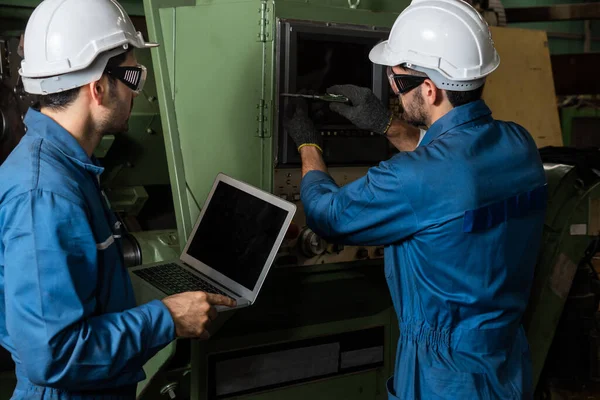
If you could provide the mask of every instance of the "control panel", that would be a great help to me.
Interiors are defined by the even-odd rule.
[[[276,169],[274,176],[274,193],[282,198],[295,203],[298,208],[291,226],[275,261],[275,265],[279,267],[307,266],[383,258],[383,247],[351,246],[329,243],[320,237],[307,226],[303,207],[300,197],[301,169]],[[330,168],[329,172],[338,185],[342,186],[360,178],[366,174],[367,169],[363,167],[341,167],[339,168]]]

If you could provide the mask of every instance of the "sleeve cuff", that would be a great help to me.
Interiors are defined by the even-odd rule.
[[[169,311],[162,301],[158,300],[154,300],[141,306],[143,312],[150,324],[148,333],[148,348],[164,347],[176,338],[175,331],[175,324]]]

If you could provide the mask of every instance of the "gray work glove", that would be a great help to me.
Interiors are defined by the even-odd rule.
[[[306,100],[299,98],[288,99],[288,104],[284,112],[283,124],[285,132],[293,139],[298,149],[305,146],[315,146],[322,152],[322,138],[320,133],[315,127],[312,121],[308,116]]]
[[[329,108],[345,117],[356,126],[361,129],[368,130],[382,135],[386,134],[391,122],[392,115],[388,108],[384,106],[371,90],[367,88],[350,85],[338,85],[328,88],[327,93],[346,96],[350,100],[351,105],[340,103],[331,103]]]

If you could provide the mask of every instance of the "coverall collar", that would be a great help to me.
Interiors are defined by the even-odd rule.
[[[90,158],[75,138],[65,129],[51,118],[30,107],[25,117],[24,122],[28,129],[27,134],[47,140],[51,143],[62,153],[68,158],[88,171],[92,172],[95,175],[99,175],[105,170],[97,164],[99,163],[94,156]]]
[[[471,122],[483,117],[491,118],[492,112],[483,100],[479,100],[454,108],[434,123],[427,131],[425,136],[419,145],[420,147],[428,144],[443,134],[457,127]]]

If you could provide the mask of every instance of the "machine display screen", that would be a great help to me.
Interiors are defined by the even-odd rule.
[[[383,66],[372,64],[369,58],[369,53],[376,44],[387,37],[387,33],[382,31],[360,26],[332,26],[321,23],[289,20],[281,23],[279,33],[279,89],[280,93],[325,95],[329,87],[337,85],[353,85],[371,89],[382,101],[384,105],[390,106],[388,83]],[[373,165],[390,157],[390,147],[385,137],[357,127],[349,120],[330,109],[330,103],[319,100],[307,99],[308,114],[323,139],[323,157],[330,166]],[[300,158],[295,144],[285,133],[283,126],[283,117],[290,114],[290,97],[280,95],[277,150],[278,154],[278,165],[294,167],[300,164]]]
[[[287,215],[286,211],[272,204],[247,193],[223,182],[219,182],[197,230],[187,251],[188,255],[193,257],[250,290],[253,290],[271,251]]]
[[[349,41],[335,41],[324,38],[317,38],[311,34],[299,34],[297,41],[297,54],[296,91],[309,93],[324,94],[330,86],[348,84],[371,88],[372,84],[373,67],[368,56],[373,44],[358,43]],[[310,116],[319,127],[328,127],[334,125],[346,125],[350,122],[335,112],[330,111],[328,103],[317,101],[310,101],[309,106]]]

